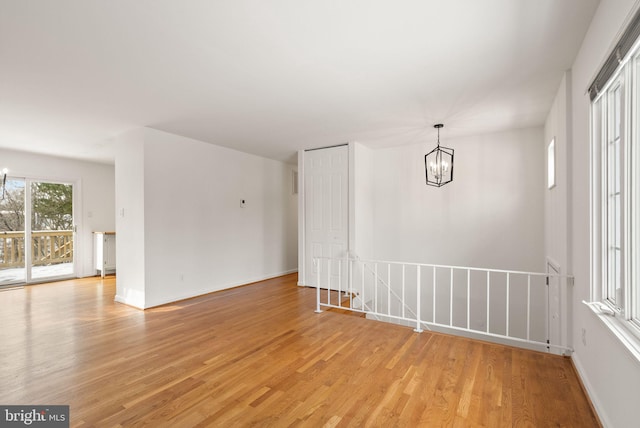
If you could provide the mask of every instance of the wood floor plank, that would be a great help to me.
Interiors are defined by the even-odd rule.
[[[126,427],[147,425],[158,427],[259,426],[296,427],[396,426],[405,427],[432,426],[599,426],[568,358],[428,332],[417,334],[410,328],[368,320],[341,310],[315,314],[315,290],[297,286],[297,276],[293,274],[144,311],[114,303],[115,277],[91,278],[18,288],[0,293],[0,402],[4,404],[69,404],[72,427]]]

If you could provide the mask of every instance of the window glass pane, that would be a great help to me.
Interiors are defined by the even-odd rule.
[[[614,230],[613,239],[613,244],[615,248],[619,250],[621,246],[621,226],[620,195],[619,193],[614,196],[614,202],[613,209],[614,213],[613,226]]]
[[[619,139],[620,135],[620,122],[621,118],[620,111],[621,100],[620,93],[620,86],[617,86],[614,91],[613,100],[613,108],[614,106],[613,113],[613,139]]]
[[[608,273],[607,277],[606,298],[609,301],[613,304],[617,303],[616,302],[616,292],[617,286],[616,282],[617,274],[616,267],[617,269],[617,255],[615,249],[611,249],[609,252],[608,261]]]
[[[617,248],[614,252],[614,286],[613,295],[614,301],[619,305],[623,303],[620,301],[621,273],[621,251]]]
[[[73,227],[73,186],[69,184],[35,181],[31,182],[31,226],[32,278],[37,279],[60,276],[70,275],[74,272],[73,255],[74,250]]]
[[[622,261],[621,232],[622,217],[621,208],[621,149],[622,145],[621,138],[622,107],[621,96],[622,87],[619,83],[611,89],[603,102],[608,113],[606,119],[607,126],[606,133],[606,172],[603,176],[606,195],[603,201],[606,208],[605,230],[603,230],[603,239],[606,244],[603,264],[606,274],[606,285],[603,289],[604,298],[616,306],[620,304],[619,298],[622,281],[621,259]]]
[[[621,171],[620,164],[621,166],[620,149],[620,139],[616,139],[613,144],[613,157],[614,155],[613,164],[613,190],[615,193],[619,193],[621,189],[620,187],[621,179]]]

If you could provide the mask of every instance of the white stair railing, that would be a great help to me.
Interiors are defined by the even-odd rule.
[[[387,313],[391,313],[391,296],[402,305],[402,318],[406,318],[405,315],[408,311],[410,315],[409,319],[418,319],[417,315],[410,306],[406,304],[403,297],[398,296],[389,284],[391,275],[390,264],[387,265],[387,282],[379,276],[376,269],[372,270],[367,264],[363,264],[363,268],[373,274],[376,282],[376,290],[378,285],[382,286],[387,292]],[[425,324],[416,328],[417,333],[423,331],[419,328],[423,326],[429,327]],[[402,293],[404,296],[404,287]],[[366,305],[364,309],[368,310]],[[376,319],[380,320],[377,316]]]
[[[564,298],[573,284],[573,277],[564,275],[455,266],[368,260],[353,258],[331,258],[319,257],[314,259],[317,294],[316,311],[320,312],[322,307],[337,308],[360,312],[380,320],[415,326],[414,330],[420,332],[425,327],[433,330],[473,337],[529,348],[563,353],[572,352],[567,340],[568,299]],[[553,278],[554,287],[565,288],[549,292],[549,278]],[[550,305],[557,305],[551,311]]]

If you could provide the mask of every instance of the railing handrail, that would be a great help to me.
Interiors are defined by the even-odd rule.
[[[31,231],[31,236],[65,236],[73,234],[73,230],[44,230],[42,231]],[[0,231],[0,235],[5,236],[20,237],[24,237],[26,231]]]
[[[31,236],[68,236],[73,234],[73,230],[44,230],[40,231],[31,231]]]
[[[417,266],[431,268],[453,269],[477,271],[482,272],[490,272],[520,275],[524,275],[565,278],[573,278],[573,275],[538,272],[519,271],[511,270],[484,268],[449,265],[430,264],[422,263],[376,260],[372,260],[350,257],[345,257],[341,258],[322,256],[317,256],[313,259],[328,260],[340,260],[353,261],[365,263],[392,264],[410,266]]]

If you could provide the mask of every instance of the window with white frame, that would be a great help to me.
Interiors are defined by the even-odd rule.
[[[640,67],[640,45],[636,42],[626,57],[618,61],[616,70],[609,78],[604,86],[593,99],[591,115],[592,123],[591,137],[592,143],[592,253],[593,257],[592,300],[600,302],[603,307],[612,314],[616,324],[640,341],[640,286],[638,282],[640,275],[640,175]]]

